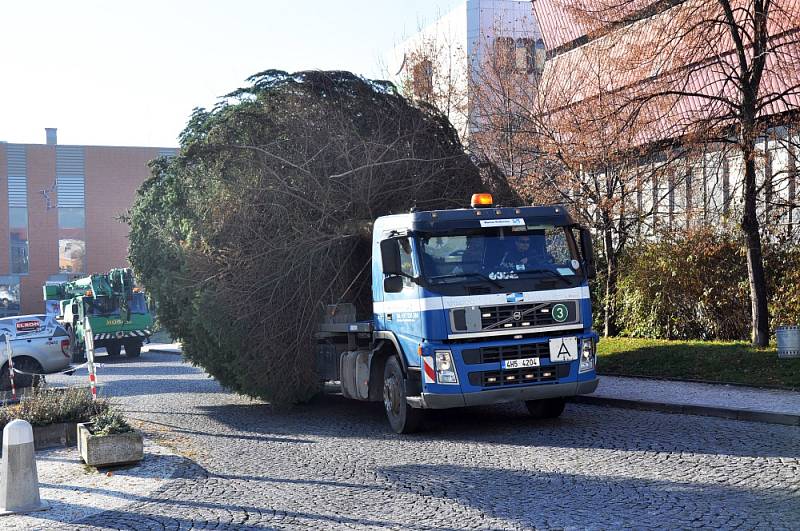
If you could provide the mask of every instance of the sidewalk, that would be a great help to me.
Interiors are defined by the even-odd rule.
[[[142,350],[143,353],[151,352],[154,353],[181,355],[182,354],[181,347],[181,343],[160,343],[152,342],[152,343],[143,345]]]
[[[653,410],[676,413],[691,414],[796,426],[800,426],[800,392],[752,388],[742,386],[724,385],[621,377],[601,376],[598,388],[593,394],[576,397],[573,402],[625,408]]]
[[[176,454],[172,450],[145,439],[144,458],[140,463],[119,467],[98,469],[84,465],[75,447],[47,449],[36,452],[36,460],[41,499],[48,503],[49,509],[44,511],[0,516],[0,529],[58,529],[86,527],[75,523],[89,516],[107,511],[121,510],[132,503],[148,500],[151,494],[161,487],[185,465],[186,459]]]

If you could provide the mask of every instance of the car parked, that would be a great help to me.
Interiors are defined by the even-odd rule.
[[[56,321],[54,317],[42,314],[1,318],[0,322],[0,378],[0,390],[5,391],[10,390],[9,366],[5,335],[9,336],[13,354],[13,364],[15,369],[23,372],[41,374],[57,372],[66,369],[70,363],[68,334]],[[17,388],[29,387],[37,384],[41,378],[37,377],[16,373],[14,380]]]

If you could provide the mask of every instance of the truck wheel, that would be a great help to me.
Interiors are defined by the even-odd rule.
[[[126,356],[132,358],[139,357],[141,353],[142,343],[140,342],[125,342],[124,345]]]
[[[11,388],[8,363],[5,363],[0,370],[0,391],[10,391]]]
[[[68,328],[69,346],[69,350],[71,357],[72,363],[78,363],[83,362],[84,356],[83,348],[78,344],[73,326]]]
[[[527,409],[532,417],[538,419],[548,419],[560,417],[565,407],[566,402],[564,398],[552,398],[554,399],[530,400],[525,402]]]
[[[107,353],[111,357],[118,357],[120,354],[122,345],[118,342],[114,342],[112,343],[108,343],[105,345]]]
[[[24,357],[17,360],[15,356],[14,369],[30,374],[15,374],[15,385],[17,389],[33,387],[38,387],[43,380],[42,374],[43,370],[41,364],[32,358]],[[6,379],[7,377],[7,368],[6,370]]]
[[[407,396],[405,382],[399,360],[396,356],[391,356],[386,363],[384,371],[384,383],[383,396],[385,409],[389,423],[394,431],[402,434],[413,433],[419,429],[423,419],[423,411],[409,406],[406,400]]]

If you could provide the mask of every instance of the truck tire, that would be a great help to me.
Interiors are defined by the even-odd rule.
[[[551,398],[553,399],[531,400],[525,402],[527,409],[532,417],[538,419],[550,419],[559,417],[564,410],[566,402],[564,398]]]
[[[133,341],[131,342],[125,342],[124,345],[126,357],[134,358],[139,357],[141,353],[142,343],[139,341]]]
[[[74,329],[74,327],[68,327],[69,347],[70,356],[73,363],[81,363],[84,359],[84,350],[81,345],[78,344]]]
[[[391,356],[387,361],[384,369],[383,390],[384,407],[391,427],[396,433],[405,434],[416,432],[421,426],[423,418],[423,410],[412,408],[407,402],[406,384],[398,356]]]
[[[38,387],[43,381],[42,373],[43,369],[40,363],[33,358],[23,357],[18,359],[15,355],[14,360],[14,368],[19,371],[30,374],[22,374],[16,373],[14,378],[15,386],[18,390],[23,388]],[[8,363],[4,368],[3,374],[10,390],[10,382],[8,379]]]
[[[105,347],[109,357],[117,357],[120,355],[122,346],[119,342],[109,342],[111,343],[106,343]]]
[[[0,370],[0,391],[5,392],[11,390],[11,387],[9,373],[9,367],[7,361]]]

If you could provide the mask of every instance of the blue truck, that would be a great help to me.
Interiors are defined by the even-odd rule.
[[[372,240],[372,319],[358,320],[354,303],[331,305],[318,333],[318,366],[322,379],[337,384],[345,397],[366,401],[383,401],[391,428],[398,433],[411,433],[420,427],[425,410],[524,401],[532,417],[551,418],[560,416],[568,397],[594,392],[599,382],[595,371],[597,335],[593,329],[588,282],[596,273],[589,230],[578,225],[563,206],[494,207],[490,194],[475,194],[471,208],[427,211],[380,217],[374,222]]]

